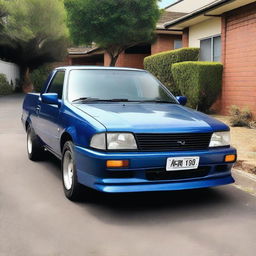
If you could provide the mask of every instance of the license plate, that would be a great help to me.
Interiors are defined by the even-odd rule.
[[[197,169],[199,164],[199,157],[173,157],[167,159],[166,168],[167,171],[186,170],[191,169]]]

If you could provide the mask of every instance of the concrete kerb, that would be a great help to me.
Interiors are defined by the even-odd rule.
[[[255,196],[256,196],[256,175],[251,174],[241,170],[237,169],[233,169],[232,171],[232,175],[235,180],[235,186]]]

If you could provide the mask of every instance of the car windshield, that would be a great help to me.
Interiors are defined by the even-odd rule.
[[[132,101],[145,102],[150,101],[154,102],[177,103],[176,99],[160,84],[160,82],[147,72],[123,70],[89,70],[70,70],[68,90],[68,100],[72,102],[79,101]]]

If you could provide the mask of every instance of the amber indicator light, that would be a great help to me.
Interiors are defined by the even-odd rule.
[[[236,155],[232,154],[230,155],[226,155],[225,158],[225,162],[234,162],[236,159]]]
[[[107,160],[106,163],[106,167],[109,168],[121,168],[128,167],[129,165],[129,161],[127,160]]]

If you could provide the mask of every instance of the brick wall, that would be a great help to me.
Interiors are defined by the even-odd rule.
[[[221,110],[223,114],[228,114],[228,108],[232,105],[237,105],[243,107],[248,106],[256,118],[256,41],[255,43],[256,35],[256,3],[254,3],[226,13],[222,20],[222,61],[224,65],[223,84],[223,88],[221,98]]]
[[[171,35],[159,34],[157,37],[156,41],[153,45],[152,43],[151,51],[151,55],[152,54],[158,53],[164,51],[173,50],[174,48],[174,40],[178,39],[182,39],[182,36],[176,35]]]
[[[68,61],[69,65],[90,65],[103,66],[103,53],[102,56],[98,56],[82,57],[72,57],[74,58],[69,57]]]
[[[183,47],[189,47],[189,28],[185,28],[183,31],[182,39],[182,43]]]
[[[156,41],[151,47],[151,54],[155,54],[156,53],[164,51],[171,50],[174,48],[174,40],[177,39],[182,39],[182,35],[172,35],[158,34],[157,37]],[[117,61],[116,66],[119,67],[123,67],[142,68],[143,70],[143,64],[144,58],[150,55],[150,54],[135,54],[121,53]],[[110,58],[108,54],[106,52],[104,55],[104,66],[108,66],[110,62]]]
[[[116,67],[127,67],[143,69],[143,62],[144,58],[148,56],[150,54],[131,54],[121,53],[119,56],[118,61],[117,59]],[[109,66],[110,60],[110,58],[108,54],[106,52],[104,55],[104,66]]]

